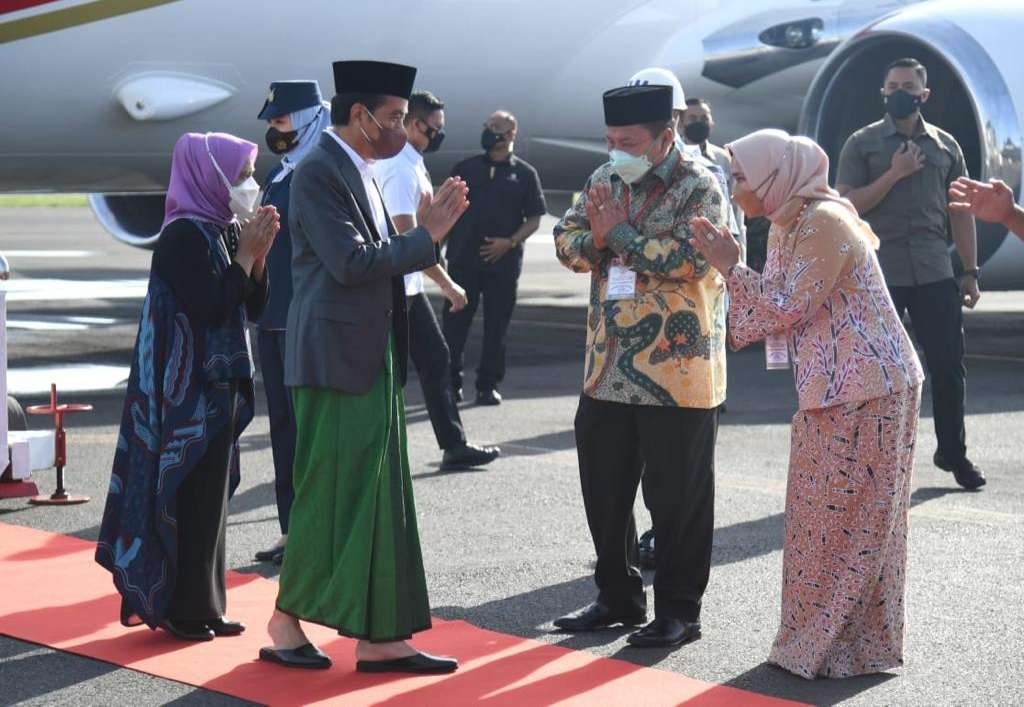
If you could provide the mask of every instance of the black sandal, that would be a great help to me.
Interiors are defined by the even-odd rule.
[[[279,664],[289,668],[312,669],[326,669],[331,667],[332,663],[331,659],[310,642],[293,649],[276,649],[272,647],[260,648],[259,655],[260,660]]]

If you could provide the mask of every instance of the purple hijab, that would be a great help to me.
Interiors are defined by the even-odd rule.
[[[173,153],[169,187],[166,196],[164,226],[176,219],[192,217],[225,226],[235,219],[229,205],[229,191],[209,158],[211,152],[227,179],[236,180],[245,165],[255,158],[258,149],[256,144],[225,133],[186,133],[179,138],[174,148]]]

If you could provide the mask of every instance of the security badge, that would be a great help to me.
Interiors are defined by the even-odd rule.
[[[272,103],[274,102],[275,96],[273,89],[271,89],[268,93],[266,98],[266,102],[268,103]]]
[[[608,273],[608,283],[606,295],[606,300],[618,300],[635,299],[636,293],[637,273],[625,266],[623,262],[619,257],[615,257],[611,262]]]
[[[766,370],[785,370],[789,368],[788,336],[784,333],[776,333],[766,336],[765,341]]]

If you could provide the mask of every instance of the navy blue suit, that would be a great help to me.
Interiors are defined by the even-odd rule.
[[[270,299],[259,322],[258,343],[263,384],[267,400],[275,475],[275,488],[281,532],[287,534],[291,506],[294,496],[292,473],[296,434],[294,414],[290,395],[284,383],[285,333],[288,310],[292,297],[292,278],[291,267],[292,249],[288,223],[288,209],[292,172],[277,182],[273,181],[283,168],[279,163],[266,177],[262,205],[274,205],[280,214],[280,230],[268,255],[266,263],[271,292]]]

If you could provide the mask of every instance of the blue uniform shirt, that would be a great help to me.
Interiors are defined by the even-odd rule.
[[[292,250],[288,219],[288,210],[290,194],[290,182],[293,174],[290,172],[278,182],[273,181],[283,168],[279,163],[266,177],[264,194],[261,204],[275,206],[280,216],[280,229],[267,258],[267,265],[270,288],[270,297],[259,323],[263,330],[284,330],[286,326],[287,316],[293,290],[291,264]]]

